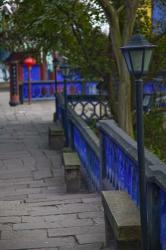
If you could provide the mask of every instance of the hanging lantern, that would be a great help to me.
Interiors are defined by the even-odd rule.
[[[32,66],[36,64],[36,60],[35,59],[31,57],[27,57],[24,61],[24,63],[28,68],[28,100],[29,104],[31,104],[32,98],[32,94],[31,79],[31,70]]]
[[[24,64],[29,68],[30,68],[34,65],[36,64],[36,60],[35,59],[31,57],[27,57],[24,61]]]

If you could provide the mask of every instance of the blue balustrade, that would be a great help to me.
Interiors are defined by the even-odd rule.
[[[67,85],[67,94],[70,95],[78,95],[82,94],[83,88],[82,87],[82,83],[81,82],[77,82],[71,83],[73,82],[68,82]]]
[[[100,161],[99,159],[93,150],[87,142],[85,137],[81,133],[78,128],[77,129],[74,125],[73,130],[74,146],[80,157],[82,164],[83,167],[86,172],[86,174],[90,180],[90,181],[94,187],[98,190],[100,189],[101,182],[100,173]]]
[[[97,86],[96,82],[87,82],[86,85],[86,94],[89,95],[97,95],[98,93],[98,89],[97,91],[96,84]]]
[[[162,248],[162,250],[165,250],[166,248],[166,192],[164,192],[161,188],[160,195],[160,241]]]
[[[93,189],[97,190],[113,188],[117,190],[122,190],[127,192],[138,207],[139,207],[139,171],[137,161],[137,146],[136,142],[117,126],[113,120],[104,120],[99,122],[98,126],[100,133],[100,141],[94,133],[81,117],[78,116],[70,106],[68,106],[67,127],[70,147],[71,145],[79,155],[81,162],[81,166],[89,183],[90,182]],[[151,153],[145,151],[147,191],[147,195],[145,198],[145,202],[147,202],[147,217],[149,228],[149,243],[153,250],[166,250],[166,181],[165,183],[166,175],[166,170],[165,172],[166,165]],[[64,126],[64,104],[61,98],[59,101],[59,111],[61,114],[61,121]],[[157,232],[155,232],[155,227],[157,228]],[[68,97],[68,98],[70,102],[70,97]]]
[[[40,65],[35,64],[31,69],[30,76],[32,84],[32,100],[50,99],[54,99],[55,87],[55,81],[51,80],[40,81],[41,75],[41,69]],[[70,77],[67,81],[67,94],[70,95],[79,95],[83,94],[94,95],[97,93],[97,82],[89,82],[89,81],[82,83],[80,72],[76,70],[72,72],[72,77]],[[25,66],[23,66],[23,78],[22,95],[20,99],[24,100],[23,101],[28,99],[28,68]],[[60,70],[56,72],[57,89],[58,93],[62,93],[64,88],[64,78],[61,71]],[[84,91],[85,89],[85,93],[83,93]]]
[[[55,82],[53,81],[32,81],[31,85],[32,87],[32,100],[42,100],[55,99],[55,95],[54,97],[55,91]],[[81,95],[83,92],[83,87],[82,82],[78,81],[79,82],[67,82],[67,94],[70,95]],[[22,89],[22,98],[25,102],[28,98],[28,82],[24,82]],[[64,82],[58,82],[57,87],[57,89],[58,93],[62,93],[64,88]],[[93,87],[95,93],[96,83],[92,83],[92,87],[91,87],[91,83],[88,83],[88,88],[87,86],[86,90],[89,94],[90,90],[88,90]],[[35,70],[36,77],[37,79],[37,74]],[[92,92],[91,95],[93,95]]]
[[[127,191],[136,204],[139,205],[139,175],[138,170],[137,163],[131,159],[131,156],[126,153],[123,148],[110,137],[108,136],[109,135],[103,134],[103,143],[104,151],[103,149],[104,155],[104,161],[105,177],[112,185],[115,189],[126,191]]]
[[[32,99],[35,100],[48,99],[52,99],[56,98],[54,96],[55,90],[55,86],[53,82],[47,82],[49,83],[45,82],[44,84],[39,82],[40,83],[37,82],[33,83],[32,84]],[[22,92],[23,90],[22,96],[23,94],[23,99],[25,102],[28,98],[28,83],[24,83]]]

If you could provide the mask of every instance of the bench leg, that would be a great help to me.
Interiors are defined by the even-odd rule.
[[[115,244],[115,249],[118,250],[140,250],[141,248],[141,246],[140,241],[116,241]]]
[[[65,178],[67,193],[76,193],[80,191],[80,169],[76,170],[65,170]]]
[[[114,238],[114,234],[111,226],[106,216],[107,215],[104,216],[105,222],[105,235],[106,239],[105,237],[106,242],[104,243],[106,243],[106,247],[108,247],[113,244]]]

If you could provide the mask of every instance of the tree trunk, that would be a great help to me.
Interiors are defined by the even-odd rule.
[[[111,1],[107,0],[98,0],[99,5],[101,6],[104,12],[109,24],[111,33],[112,47],[116,62],[117,66],[118,74],[119,78],[118,101],[117,115],[118,119],[118,123],[121,128],[126,131],[129,135],[133,136],[132,112],[131,111],[131,83],[129,74],[124,60],[120,50],[120,47],[124,45],[129,39],[132,34],[136,16],[136,12],[138,7],[139,0],[124,0],[124,6],[119,6],[119,9],[115,9]],[[119,21],[120,13],[124,9],[123,22],[123,27],[120,27]]]
[[[112,46],[116,61],[119,79],[118,98],[117,113],[118,123],[120,127],[124,130],[131,136],[133,136],[133,125],[132,121],[131,104],[131,85],[130,78],[124,59],[120,50],[120,46],[121,47],[123,43],[120,31],[118,33],[117,30],[117,26],[119,26],[119,23],[118,16],[114,15],[114,25],[111,26],[111,32]]]
[[[120,81],[118,97],[118,120],[120,127],[124,129],[130,136],[133,136],[133,124],[132,120],[131,103],[131,83],[127,68],[123,59],[119,58],[120,64],[122,65],[122,69],[120,73],[119,71],[119,77]]]

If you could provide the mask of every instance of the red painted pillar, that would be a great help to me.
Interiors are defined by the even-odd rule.
[[[55,80],[55,72],[53,70],[50,74],[50,80]]]
[[[41,80],[46,80],[46,67],[45,63],[42,63],[40,66],[40,76]]]
[[[15,106],[19,104],[19,94],[18,77],[18,62],[12,62],[10,65],[10,100],[9,102],[10,106]]]
[[[19,82],[23,82],[24,78],[23,80],[23,65],[22,64],[18,64],[18,78]]]
[[[28,67],[28,103],[31,104],[32,102],[32,91],[31,78],[31,67]]]

